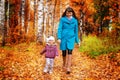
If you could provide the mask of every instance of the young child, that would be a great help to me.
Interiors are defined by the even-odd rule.
[[[46,64],[44,68],[44,73],[48,73],[47,72],[51,74],[53,70],[54,60],[55,57],[58,56],[57,44],[56,46],[55,42],[55,38],[52,36],[51,35],[48,39],[48,41],[45,47],[40,53],[41,54],[45,53]]]

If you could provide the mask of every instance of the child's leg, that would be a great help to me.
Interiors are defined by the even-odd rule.
[[[50,59],[50,66],[49,73],[52,73],[53,69],[54,61],[54,59]]]
[[[46,63],[44,68],[44,72],[48,72],[50,61],[50,59],[48,58],[46,58]]]

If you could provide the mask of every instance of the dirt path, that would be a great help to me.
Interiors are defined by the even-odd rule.
[[[91,59],[84,54],[78,51],[78,48],[76,47],[73,52],[72,63],[72,68],[71,66],[72,72],[70,75],[67,75],[62,69],[62,58],[60,49],[59,51],[60,56],[56,58],[55,61],[54,69],[53,74],[49,74],[43,75],[44,61],[45,60],[43,55],[39,55],[39,51],[44,47],[40,46],[37,45],[33,44],[31,44],[33,45],[25,46],[21,45],[14,47],[16,48],[11,48],[14,50],[7,50],[1,49],[0,60],[0,67],[4,67],[4,69],[2,70],[0,70],[0,80],[35,80],[119,80],[120,77],[118,72],[116,75],[114,75],[105,70],[109,70],[110,71],[114,68],[109,66],[111,66],[108,62],[106,65],[105,61],[107,60],[103,60],[97,59],[99,60]],[[100,66],[98,65],[101,64]]]

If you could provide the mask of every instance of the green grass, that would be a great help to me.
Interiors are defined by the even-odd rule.
[[[112,43],[109,39],[110,38],[103,38],[101,39],[95,36],[92,36],[91,35],[83,37],[83,41],[79,49],[81,53],[82,52],[86,53],[92,58],[96,58],[94,57],[98,56],[102,54],[106,54],[112,52],[116,53],[117,52],[120,50],[120,46],[117,46],[113,44]]]
[[[7,50],[13,50],[13,48],[9,46],[3,46],[2,48],[6,49]]]
[[[80,51],[83,52],[88,53],[92,58],[97,56],[101,54],[101,50],[103,49],[102,41],[95,36],[87,36],[83,38],[83,41],[80,47]]]

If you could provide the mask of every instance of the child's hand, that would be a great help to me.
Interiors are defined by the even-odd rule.
[[[59,56],[56,56],[57,59]]]

